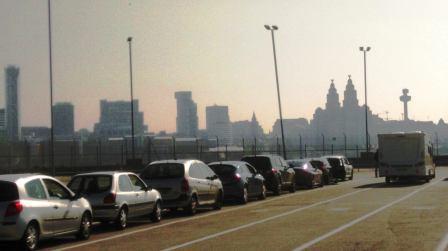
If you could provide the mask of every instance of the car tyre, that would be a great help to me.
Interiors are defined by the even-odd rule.
[[[126,228],[127,224],[128,212],[126,208],[122,207],[119,211],[117,218],[115,221],[115,225],[118,230],[124,230]]]
[[[162,218],[162,210],[160,201],[157,201],[154,206],[152,213],[150,214],[150,218],[152,222],[160,222]]]
[[[354,177],[353,169],[351,172],[351,177],[350,175],[349,180],[353,180],[353,175]]]
[[[262,191],[260,195],[259,194],[259,199],[262,200],[266,199],[267,195],[266,194],[266,190],[267,190],[265,185],[263,183],[262,187]]]
[[[78,233],[76,235],[77,239],[80,240],[85,240],[89,239],[91,234],[92,218],[89,212],[85,212],[82,216]]]
[[[213,209],[216,210],[220,210],[222,208],[223,198],[222,192],[223,191],[219,190],[216,197],[215,202],[213,206]]]
[[[198,201],[196,195],[192,195],[192,196],[189,203],[187,207],[184,208],[188,215],[195,215],[197,211]]]
[[[240,204],[246,204],[248,201],[248,190],[246,186],[245,185],[242,191],[242,195],[240,199]]]
[[[289,191],[291,193],[295,193],[296,191],[296,186],[295,182],[292,182],[290,186]]]
[[[386,184],[390,184],[391,180],[390,177],[385,177],[385,182]]]
[[[31,251],[36,249],[39,241],[39,231],[38,227],[36,223],[30,223],[26,228],[22,238],[20,242],[20,246],[22,250],[24,250]]]
[[[280,195],[282,186],[279,180],[276,180],[276,183],[274,185],[273,190],[272,190],[274,195],[277,196],[279,196]]]

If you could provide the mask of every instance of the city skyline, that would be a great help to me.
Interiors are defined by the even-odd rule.
[[[357,90],[363,92],[362,54],[357,50],[360,45],[372,46],[367,58],[367,77],[369,92],[369,108],[382,117],[401,119],[403,104],[396,100],[406,86],[413,95],[409,105],[410,119],[438,121],[439,117],[448,120],[445,110],[448,102],[443,96],[447,77],[445,71],[448,54],[443,48],[448,39],[444,32],[448,21],[442,10],[448,5],[442,1],[422,2],[410,0],[404,13],[400,1],[346,1],[337,2],[285,1],[280,4],[275,1],[227,1],[223,3],[202,3],[129,1],[125,2],[97,1],[53,2],[55,102],[68,101],[75,105],[76,130],[92,127],[99,116],[98,99],[127,100],[128,86],[127,36],[133,36],[135,40],[135,98],[141,100],[141,109],[145,114],[145,123],[149,124],[153,132],[164,130],[174,133],[176,126],[176,102],[171,97],[176,90],[191,90],[194,94],[198,108],[199,128],[205,128],[205,107],[216,103],[228,105],[231,121],[248,119],[254,110],[265,132],[269,131],[277,118],[274,69],[272,63],[271,40],[262,27],[267,23],[276,24],[280,28],[276,35],[278,46],[279,73],[285,118],[312,118],[315,107],[322,107],[329,80],[334,77],[337,89],[342,89],[347,75],[351,74]],[[5,39],[0,42],[0,66],[12,64],[20,66],[21,98],[21,122],[22,126],[37,125],[49,126],[48,83],[48,54],[46,2],[1,1],[0,6],[0,22],[9,24],[0,28]],[[4,95],[0,95],[0,104],[5,104]]]

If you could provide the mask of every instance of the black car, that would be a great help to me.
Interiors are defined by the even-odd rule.
[[[254,198],[265,199],[266,197],[266,189],[263,176],[258,173],[254,167],[247,163],[242,161],[224,161],[218,162],[209,163],[209,167],[217,174],[222,183],[224,191],[224,199],[230,199],[235,198],[243,204],[247,203],[250,197]]]
[[[295,175],[295,171],[291,168],[289,166],[283,158],[277,155],[254,155],[250,156],[245,156],[241,160],[247,162],[256,168],[259,173],[265,178],[265,184],[268,190],[272,191],[275,195],[279,195],[282,190],[287,190],[292,193],[296,191]]]

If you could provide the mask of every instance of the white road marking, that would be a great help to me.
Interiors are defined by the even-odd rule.
[[[322,188],[316,189],[308,190],[301,192],[293,193],[276,197],[274,198],[261,201],[254,202],[247,205],[234,207],[234,208],[227,209],[205,214],[187,218],[179,220],[172,221],[167,223],[157,225],[126,232],[119,234],[90,241],[83,242],[78,244],[67,246],[55,250],[63,251],[61,250],[67,250],[86,246],[102,242],[124,237],[131,235],[156,229],[175,224],[180,223],[197,220],[200,219],[215,215],[220,214],[226,213],[238,210],[257,206],[263,204],[290,197],[294,196],[298,196],[309,193],[314,192],[325,190],[332,188],[332,186],[327,186]]]
[[[382,211],[389,208],[398,203],[403,201],[428,188],[436,184],[442,180],[442,179],[437,180],[437,181],[415,190],[412,192],[404,196],[385,205],[373,211],[347,223],[321,236],[303,244],[300,246],[294,249],[294,251],[301,251],[306,249],[320,242],[321,241],[326,239],[358,223],[365,220],[370,217],[375,215]]]
[[[437,251],[443,251],[447,250],[448,244],[448,232],[444,237],[439,243],[436,249],[434,250]]]
[[[243,225],[210,235],[191,241],[164,249],[163,251],[169,251],[185,247],[200,242],[214,238],[233,232],[246,228],[273,220],[282,217],[302,211],[311,208],[324,204],[338,200],[352,195],[372,189],[371,187],[364,189],[348,193],[334,198],[308,205],[309,206],[300,207],[293,210],[270,217]]]
[[[328,209],[328,211],[341,212],[345,212],[351,209],[349,208],[330,208],[332,209]]]

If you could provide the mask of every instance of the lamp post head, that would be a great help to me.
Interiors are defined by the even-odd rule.
[[[366,51],[370,51],[371,47],[367,47],[366,50]]]
[[[274,30],[278,30],[278,26],[274,25],[270,26],[271,25],[264,25],[265,29],[272,31]]]
[[[278,30],[278,26],[274,25],[272,27],[273,30]]]
[[[364,51],[364,47],[360,46],[362,47],[359,47],[360,52],[361,51]]]
[[[271,30],[271,27],[268,25],[264,25],[265,29],[270,30]]]
[[[128,37],[127,40],[129,42],[133,41],[132,40],[132,37]]]

